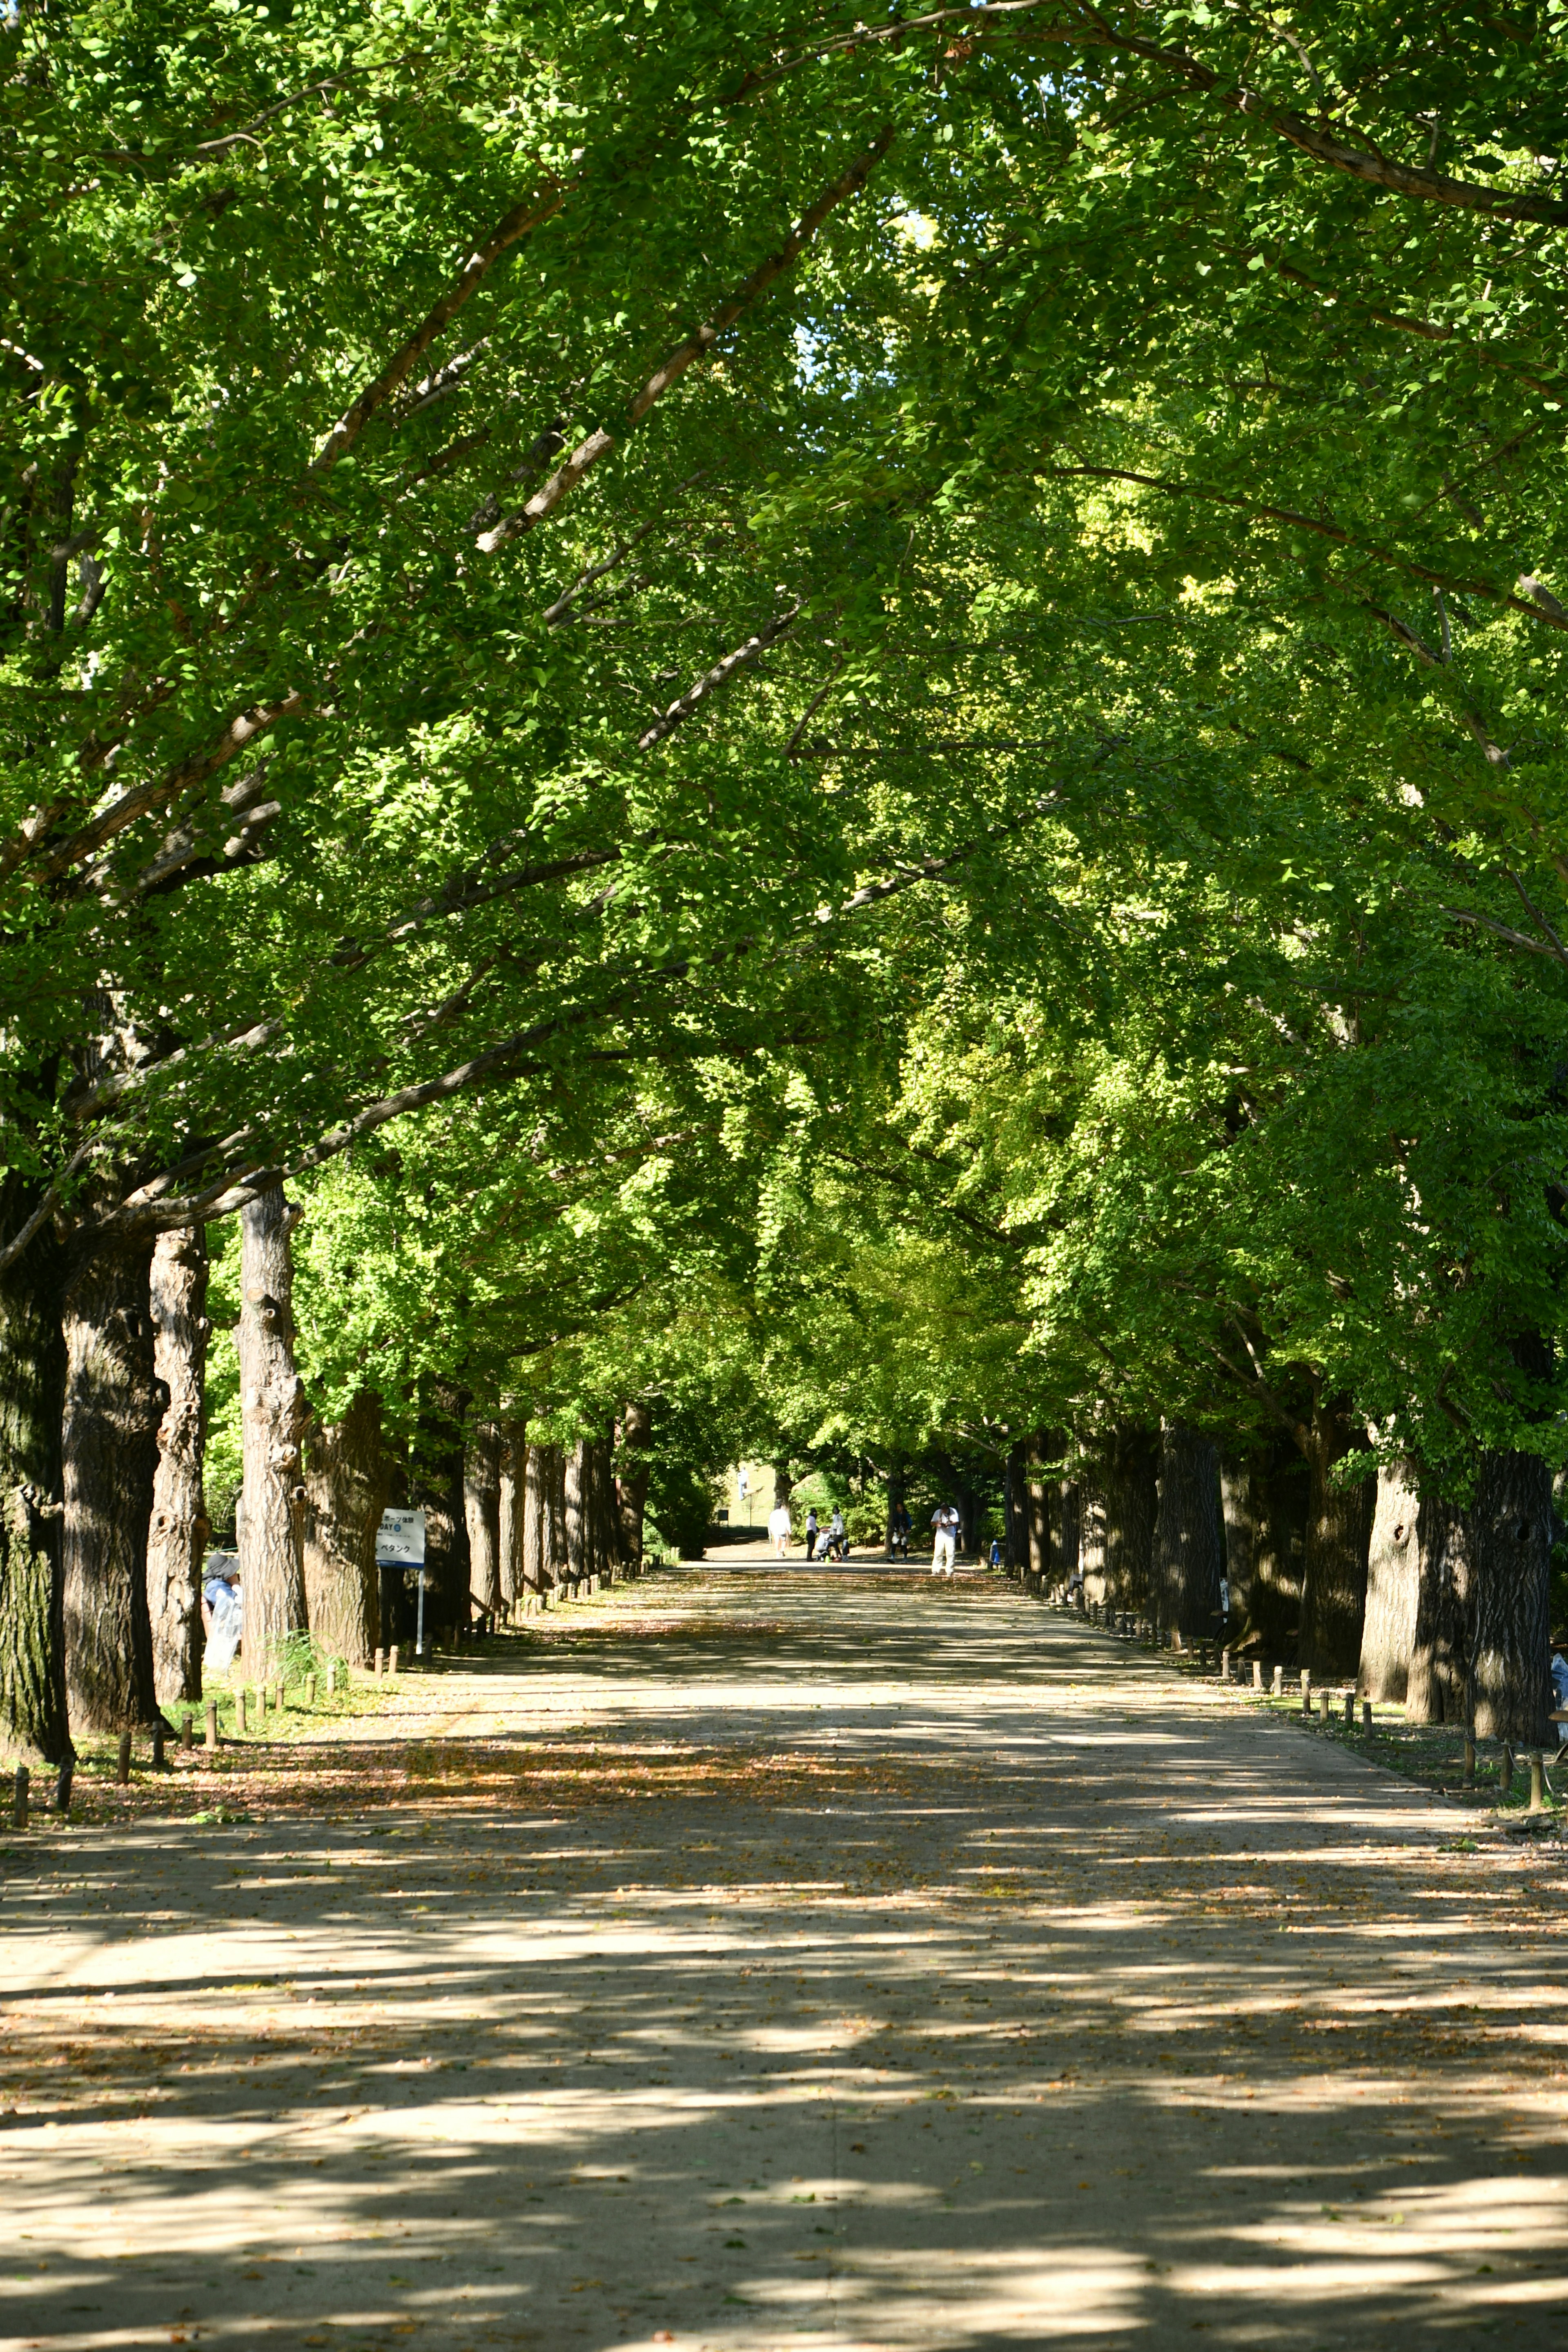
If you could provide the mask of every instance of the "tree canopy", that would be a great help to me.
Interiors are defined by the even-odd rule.
[[[432,1381],[558,1433],[663,1396],[694,1477],[738,1456],[894,1458],[1165,1420],[1256,1450],[1335,1402],[1341,1479],[1397,1458],[1463,1498],[1493,1453],[1559,1464],[1568,867],[1561,721],[1568,586],[1562,541],[1564,17],[1561,8],[1087,6],[1021,0],[856,17],[784,5],[195,6],[23,0],[0,35],[0,131],[14,248],[0,350],[5,416],[0,646],[0,1276],[226,1220],[282,1181],[300,1193],[299,1359],[324,1416],[368,1386],[410,1428]]]

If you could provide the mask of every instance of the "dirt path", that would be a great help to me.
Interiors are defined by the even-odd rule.
[[[1208,2340],[1285,2347],[1563,2343],[1568,2256],[1562,1848],[1510,1841],[1217,1687],[1195,1685],[998,1585],[735,1569],[664,1577],[551,1620],[480,1664],[408,1682],[382,1714],[204,1798],[197,1774],[143,1813],[5,1839],[5,2077],[0,2091],[0,2194],[12,2226],[0,2285],[5,2341],[55,2346],[700,2347],[1152,2346]]]

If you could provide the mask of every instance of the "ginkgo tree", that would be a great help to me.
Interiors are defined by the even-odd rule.
[[[145,1292],[154,1234],[237,1213],[256,1257],[256,1632],[263,1646],[289,1625],[290,1370],[267,1313],[287,1232],[281,1186],[463,1095],[566,1091],[615,1065],[812,1044],[791,992],[847,925],[874,928],[938,879],[991,916],[1019,883],[1036,925],[1066,921],[1032,884],[1116,824],[1164,848],[1224,788],[1242,845],[1254,829],[1244,760],[1323,764],[1334,812],[1420,838],[1453,921],[1560,970],[1554,355],[1550,314],[1565,210],[1554,182],[1565,79],[1556,16],[1065,7],[1016,0],[843,22],[794,8],[355,10],[320,0],[281,17],[138,5],[15,12],[0,122],[20,266],[0,352],[8,405],[4,887],[5,1708],[21,1744],[64,1751],[63,1658],[81,1722],[132,1721],[144,1706],[137,1529],[159,1410]],[[1229,614],[1192,653],[1194,598]]]

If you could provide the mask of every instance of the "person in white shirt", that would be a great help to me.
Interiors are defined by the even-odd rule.
[[[787,1504],[782,1502],[775,1505],[769,1517],[768,1531],[773,1541],[775,1556],[781,1559],[786,1559],[792,1529],[791,1515]]]
[[[960,1528],[960,1517],[956,1507],[950,1504],[940,1505],[931,1521],[934,1532],[932,1574],[952,1576],[956,1543]]]

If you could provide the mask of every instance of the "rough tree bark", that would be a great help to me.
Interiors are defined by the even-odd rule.
[[[1448,1497],[1428,1492],[1421,1496],[1416,1521],[1417,1592],[1405,1701],[1406,1719],[1418,1723],[1468,1723],[1471,1710],[1470,1663],[1473,1642],[1473,1585],[1468,1515]]]
[[[1158,1490],[1159,1443],[1157,1432],[1131,1423],[1118,1423],[1112,1427],[1104,1457],[1106,1527],[1106,1577],[1108,1591],[1116,1604],[1126,1609],[1144,1606],[1151,1597]]]
[[[12,1761],[58,1764],[71,1758],[64,1670],[61,1441],[66,1375],[61,1309],[64,1255],[51,1233],[42,1233],[0,1280],[0,1750]],[[34,1207],[19,1186],[0,1186],[0,1236],[16,1231]]]
[[[209,1324],[205,1312],[209,1266],[203,1229],[189,1225],[162,1234],[153,1250],[149,1284],[156,1376],[167,1388],[169,1402],[157,1433],[158,1452],[148,1544],[146,1583],[152,1633],[155,1697],[161,1706],[201,1698],[203,1633],[200,1600],[203,1562],[210,1531],[205,1507],[204,1473],[205,1433],[205,1376]]]
[[[1402,1461],[1380,1466],[1369,1547],[1367,1591],[1357,1684],[1358,1695],[1375,1703],[1405,1703],[1407,1698],[1419,1593],[1419,1496],[1413,1465]]]
[[[1336,1485],[1332,1475],[1337,1463],[1363,1439],[1350,1420],[1344,1398],[1314,1402],[1310,1422],[1298,1436],[1308,1466],[1309,1488],[1299,1651],[1301,1664],[1318,1676],[1354,1675],[1359,1664],[1364,1609],[1374,1479]]]
[[[381,1444],[382,1400],[374,1391],[359,1390],[341,1420],[329,1425],[314,1421],[306,1433],[304,1457],[303,1569],[309,1631],[328,1654],[363,1665],[383,1640],[376,1534],[392,1489],[392,1469]]]
[[[1253,1499],[1254,1465],[1251,1456],[1220,1454],[1220,1482],[1226,1576],[1232,1612],[1247,1615],[1249,1609],[1253,1574],[1254,1504]]]
[[[1475,1594],[1472,1667],[1477,1737],[1540,1745],[1547,1738],[1549,1698],[1551,1473],[1541,1458],[1521,1453],[1489,1451],[1482,1457],[1471,1519]]]
[[[501,1598],[500,1532],[501,1439],[499,1424],[488,1420],[474,1424],[465,1456],[465,1509],[470,1560],[470,1587],[477,1610],[493,1615],[499,1612]]]
[[[500,1593],[503,1607],[510,1612],[522,1593],[522,1525],[525,1485],[526,1423],[512,1418],[502,1423],[499,1524]]]
[[[525,1589],[535,1591],[548,1591],[553,1581],[551,1551],[550,1471],[547,1447],[531,1444],[526,1448],[522,1529],[522,1574]]]
[[[551,1561],[554,1580],[560,1584],[571,1570],[567,1537],[566,1496],[567,1452],[558,1446],[549,1449],[549,1492]]]
[[[1036,1431],[1026,1443],[1026,1515],[1028,1565],[1030,1573],[1044,1581],[1051,1575],[1051,1485],[1046,1475],[1047,1467],[1059,1457],[1060,1444],[1057,1433],[1043,1428]]]
[[[1250,1478],[1251,1520],[1251,1577],[1247,1599],[1247,1633],[1258,1637],[1267,1652],[1281,1656],[1298,1647],[1308,1496],[1306,1462],[1291,1439],[1282,1435],[1252,1460]]]
[[[160,1426],[169,1394],[156,1377],[149,1288],[153,1243],[150,1236],[74,1252],[65,1294],[66,1395],[62,1427],[64,1627],[68,1700],[73,1731],[122,1730],[153,1721],[157,1716],[147,1590],[147,1552]]]
[[[653,1442],[653,1407],[636,1401],[623,1405],[616,1451],[616,1507],[621,1521],[621,1556],[628,1568],[637,1568],[642,1560],[643,1520],[647,1509],[648,1448]],[[773,1504],[789,1502],[789,1468],[776,1466],[773,1472]]]
[[[613,1576],[619,1559],[619,1521],[614,1471],[613,1425],[592,1443],[594,1476],[594,1535],[595,1571],[607,1580]]]
[[[1079,1486],[1075,1479],[1062,1478],[1051,1483],[1052,1544],[1058,1573],[1064,1581],[1070,1583],[1078,1568],[1079,1557]]]
[[[469,1401],[466,1390],[438,1384],[420,1416],[415,1448],[416,1469],[410,1488],[412,1502],[426,1512],[426,1628],[454,1627],[470,1622],[470,1565],[464,1489],[465,1453],[461,1424]],[[383,1639],[403,1638],[411,1629],[405,1622],[405,1589],[400,1574],[395,1608],[388,1608],[389,1594],[383,1593]]]
[[[1154,1542],[1154,1580],[1162,1625],[1166,1630],[1192,1635],[1209,1632],[1218,1610],[1224,1552],[1217,1452],[1214,1444],[1183,1423],[1166,1420],[1162,1425],[1158,1507]]]
[[[1091,1454],[1080,1449],[1079,1459],[1079,1563],[1082,1575],[1086,1602],[1098,1603],[1107,1600],[1107,1518],[1104,1465],[1098,1451]]]
[[[265,1674],[275,1666],[288,1636],[308,1623],[302,1551],[301,1440],[310,1408],[295,1368],[291,1234],[303,1212],[285,1200],[281,1182],[266,1186],[241,1212],[241,1306],[238,1343],[242,1405],[243,1486],[237,1532],[243,1604],[242,1656],[247,1672]]]
[[[563,1497],[565,1529],[565,1555],[568,1573],[574,1580],[588,1573],[591,1468],[587,1461],[587,1442],[580,1438],[564,1453]]]
[[[1019,1574],[1027,1566],[1027,1532],[1025,1496],[1026,1471],[1026,1447],[1022,1442],[1009,1450],[1005,1467],[1005,1564],[1008,1574]]]

